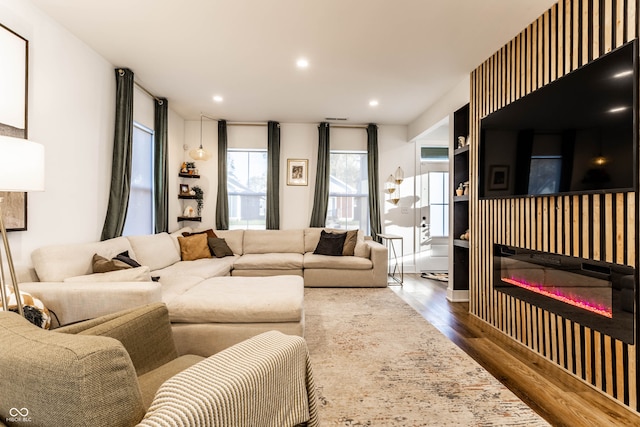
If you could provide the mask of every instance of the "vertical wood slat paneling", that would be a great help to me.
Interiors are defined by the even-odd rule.
[[[633,409],[639,410],[636,347],[494,290],[493,285],[493,242],[500,242],[515,246],[637,266],[636,237],[638,204],[635,193],[527,198],[479,201],[473,189],[477,187],[478,146],[480,121],[483,117],[623,44],[637,36],[639,0],[561,0],[471,73],[470,133],[471,145],[471,187],[470,208],[471,238],[470,311],[518,341]]]

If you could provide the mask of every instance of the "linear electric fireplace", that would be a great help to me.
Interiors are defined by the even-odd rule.
[[[630,344],[634,344],[634,323],[636,282],[635,269],[629,266],[536,251],[504,245],[494,244],[494,288],[499,291],[525,301],[593,329]]]

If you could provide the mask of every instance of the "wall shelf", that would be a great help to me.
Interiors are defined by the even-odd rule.
[[[177,218],[179,222],[182,221],[188,221],[201,222],[203,218],[199,217],[188,217],[180,216]]]
[[[184,173],[179,173],[179,177],[183,178],[187,178],[196,179],[200,178],[200,175]]]
[[[469,240],[455,239],[453,241],[454,246],[460,247],[463,248],[469,248]]]

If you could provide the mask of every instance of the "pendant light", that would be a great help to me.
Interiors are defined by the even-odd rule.
[[[205,161],[211,158],[212,154],[203,148],[202,144],[203,126],[203,116],[201,113],[200,118],[200,144],[199,148],[189,151],[189,156],[194,160],[201,160]]]

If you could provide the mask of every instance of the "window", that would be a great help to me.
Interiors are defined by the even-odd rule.
[[[428,172],[428,188],[429,190],[428,197],[430,221],[429,222],[431,237],[444,237],[448,236],[449,224],[449,207],[448,203],[449,185],[449,172]]]
[[[362,229],[367,235],[369,232],[368,178],[367,165],[367,153],[361,152],[353,152],[331,151],[330,156],[330,174],[329,197],[326,223],[327,227],[347,229]]]
[[[130,191],[129,200],[123,235],[135,235],[150,234],[154,233],[153,172],[153,131],[139,124],[134,122],[133,135],[131,184]]]
[[[229,229],[266,229],[266,192],[268,163],[266,150],[228,150],[227,154],[228,174],[227,180],[229,212]]]

